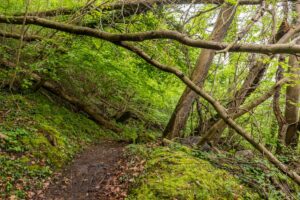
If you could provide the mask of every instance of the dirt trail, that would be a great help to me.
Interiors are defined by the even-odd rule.
[[[72,164],[59,176],[55,177],[45,193],[43,198],[38,199],[57,200],[68,199],[76,200],[87,199],[91,200],[121,199],[116,197],[115,198],[111,197],[108,185],[111,179],[117,175],[123,162],[123,151],[126,144],[113,141],[106,140],[89,148],[75,158]]]

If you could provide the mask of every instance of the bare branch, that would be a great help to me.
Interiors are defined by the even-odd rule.
[[[291,171],[281,162],[263,145],[257,142],[253,139],[249,133],[248,133],[230,117],[227,113],[226,109],[217,101],[202,89],[194,83],[182,72],[174,67],[167,66],[162,64],[155,60],[140,49],[134,46],[133,46],[126,42],[115,42],[115,44],[123,47],[133,52],[155,67],[161,70],[175,75],[176,76],[191,89],[211,104],[215,109],[223,120],[240,135],[245,139],[256,149],[261,153],[276,167],[282,172],[290,177],[294,181],[300,186],[300,176],[295,172]],[[273,94],[273,93],[269,95],[271,96]],[[283,80],[283,82],[287,80]]]
[[[253,109],[261,104],[273,95],[279,87],[280,87],[289,80],[287,79],[283,79],[279,81],[265,93],[254,101],[253,101],[249,104],[245,106],[243,106],[236,112],[231,114],[230,116],[234,119],[235,119],[247,113]],[[198,143],[198,145],[202,145],[214,135],[217,131],[219,129],[225,125],[225,123],[223,119],[220,119],[204,134]]]
[[[125,41],[130,41],[141,42],[146,40],[163,39],[169,39],[177,41],[183,44],[188,46],[208,49],[217,50],[221,50],[225,49],[229,45],[226,43],[222,43],[218,42],[195,39],[193,39],[184,34],[180,33],[176,31],[165,30],[159,31],[152,31],[133,33],[127,33],[117,34],[101,31],[86,27],[71,25],[63,23],[53,21],[37,17],[27,17],[25,24],[31,24],[40,26],[65,32],[78,35],[84,35],[93,37],[101,39],[112,42]],[[269,54],[285,53],[290,54],[300,53],[300,45],[294,44],[269,44],[265,45],[261,44],[235,44],[230,49],[231,52],[247,52]],[[12,17],[0,16],[0,23],[15,24],[22,24],[24,17]],[[296,33],[300,31],[300,26],[297,26],[289,31],[280,41],[286,40],[290,37]]]
[[[222,50],[216,53],[221,53],[228,52],[230,48],[238,42],[249,32],[252,27],[264,14],[266,7],[265,2],[262,2],[263,4],[259,10],[256,15],[251,18],[251,22],[242,30],[239,32],[237,38],[223,50]]]
[[[23,37],[23,41],[30,42],[42,40],[43,38],[39,36],[35,35],[24,35]],[[21,35],[19,34],[10,33],[6,32],[0,31],[0,36],[6,38],[20,39],[21,37]]]

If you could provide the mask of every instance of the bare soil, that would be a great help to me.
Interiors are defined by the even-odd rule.
[[[77,156],[74,160],[61,174],[54,177],[53,178],[50,184],[42,196],[36,199],[59,200],[70,200],[68,199],[77,200],[85,199],[92,200],[123,199],[126,195],[126,191],[122,191],[121,187],[115,187],[116,181],[115,182],[122,170],[122,166],[125,163],[123,153],[126,144],[114,141],[106,140],[87,149]],[[126,190],[127,187],[122,187]]]

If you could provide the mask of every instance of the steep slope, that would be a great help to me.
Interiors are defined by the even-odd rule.
[[[25,95],[5,93],[0,93],[0,102],[1,106],[0,113],[0,124],[1,122],[0,135],[0,199],[3,198],[13,197],[24,198],[31,193],[30,191],[34,189],[42,188],[43,184],[42,180],[50,176],[54,170],[64,167],[67,162],[79,151],[89,143],[98,141],[102,138],[115,137],[113,133],[107,131],[103,131],[100,127],[81,113],[75,113],[61,105],[54,102],[51,96],[47,97],[39,93]]]

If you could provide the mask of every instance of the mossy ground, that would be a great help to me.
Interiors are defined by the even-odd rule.
[[[181,146],[165,147],[157,147],[152,149],[148,149],[142,146],[131,146],[131,149],[138,150],[138,155],[142,154],[147,160],[144,172],[136,182],[128,199],[149,199],[153,200],[170,199],[184,200],[189,199],[260,199],[258,195],[248,188],[242,185],[239,180],[227,172],[214,167],[207,161],[200,159],[194,157],[189,149]]]
[[[27,192],[34,188],[41,187],[41,180],[51,175],[53,171],[64,166],[70,159],[88,143],[95,142],[104,137],[114,137],[113,133],[107,131],[103,131],[98,125],[81,114],[72,112],[64,107],[52,102],[44,96],[38,93],[27,95],[0,93],[0,122],[1,124],[0,133],[6,137],[0,140],[0,198],[7,198],[13,196],[20,198],[25,198]]]
[[[43,187],[43,180],[50,176],[56,170],[64,166],[67,162],[71,160],[76,153],[89,143],[98,141],[105,137],[117,138],[116,135],[108,131],[103,131],[99,126],[82,114],[73,112],[63,106],[53,102],[47,97],[38,93],[26,95],[21,95],[4,93],[0,93],[0,121],[1,125],[0,132],[7,139],[0,139],[0,199],[14,196],[20,199],[24,199],[29,192]],[[128,199],[197,199],[259,199],[258,195],[248,188],[242,185],[239,180],[225,171],[215,168],[207,161],[200,158],[196,158],[193,152],[189,149],[179,145],[164,147],[147,148],[143,145],[131,145],[129,149],[134,150],[137,155],[147,158],[147,164],[144,172],[138,179],[132,188],[131,193]],[[122,137],[131,138],[134,133],[138,134],[140,130],[129,127]],[[146,140],[139,133],[141,141]]]

